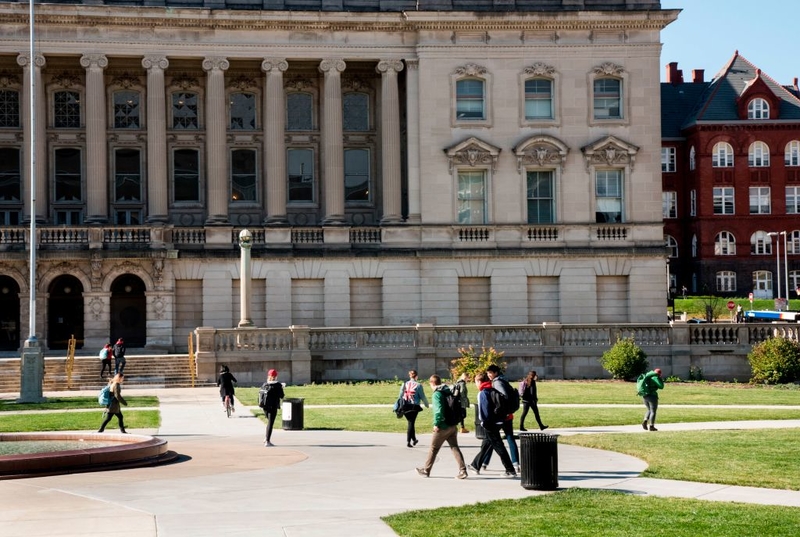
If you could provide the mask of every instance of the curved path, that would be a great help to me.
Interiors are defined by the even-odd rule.
[[[420,478],[413,469],[424,461],[430,435],[420,435],[420,443],[415,449],[406,449],[403,435],[392,433],[367,433],[332,431],[275,431],[273,448],[263,447],[264,425],[243,408],[231,420],[221,411],[216,388],[158,390],[163,423],[157,431],[135,430],[168,439],[170,449],[184,455],[182,462],[159,467],[0,481],[0,536],[61,537],[100,534],[117,537],[216,536],[345,537],[387,537],[396,535],[378,518],[395,512],[543,494],[521,488],[519,481],[503,478],[501,472],[489,470],[462,482],[452,479],[458,471],[448,450],[443,449],[430,479]],[[626,455],[561,444],[559,448],[559,486],[603,488],[646,494],[794,506],[800,506],[800,492],[639,478],[647,463]],[[474,456],[480,442],[471,434],[458,437],[466,458]],[[783,422],[745,422],[741,426],[800,426],[800,419]],[[708,428],[714,424],[663,424],[660,429]],[[642,431],[640,425],[595,429],[605,431]],[[566,429],[553,431],[563,435],[580,431]]]

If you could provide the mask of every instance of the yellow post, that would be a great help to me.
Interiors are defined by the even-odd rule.
[[[74,359],[76,344],[76,340],[73,333],[68,342],[68,352],[65,366],[67,383],[67,389],[72,389],[72,376],[74,364]]]
[[[196,362],[193,345],[193,334],[190,332],[188,336],[188,345],[189,363],[189,367],[191,379],[192,387],[195,387],[196,371]]]

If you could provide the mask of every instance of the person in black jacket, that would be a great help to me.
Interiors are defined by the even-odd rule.
[[[267,421],[264,447],[270,447],[274,446],[271,439],[274,424],[281,401],[284,397],[283,385],[277,381],[278,371],[271,368],[268,372],[267,382],[262,385],[261,390],[266,390],[267,394],[267,399],[265,405],[261,407],[263,408]]]
[[[221,365],[220,374],[217,380],[217,385],[220,389],[220,394],[222,402],[223,410],[225,410],[225,401],[226,395],[230,397],[231,412],[235,412],[234,403],[234,393],[235,395],[234,385],[237,381],[235,377],[231,374],[227,365]]]
[[[544,425],[541,420],[538,408],[538,399],[536,383],[538,376],[535,370],[530,370],[523,381],[519,384],[519,390],[522,406],[522,412],[520,424],[520,431],[526,431],[524,424],[526,416],[529,410],[533,410],[534,416],[539,426],[540,430],[548,429],[548,425]]]
[[[119,338],[115,344],[112,349],[112,353],[114,357],[115,361],[115,374],[122,374],[125,366],[126,361],[125,357],[126,349],[123,339]]]

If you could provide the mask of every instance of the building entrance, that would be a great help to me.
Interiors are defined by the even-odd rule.
[[[146,343],[146,308],[145,285],[139,277],[131,274],[126,274],[116,278],[111,287],[111,331],[109,340],[113,342],[122,337],[127,348],[144,347]]]
[[[83,288],[81,282],[72,275],[62,275],[55,279],[51,284],[48,290],[49,295],[48,302],[48,349],[67,349],[70,337],[76,337],[76,349],[83,348],[84,338],[84,315]]]
[[[18,350],[20,346],[20,310],[19,287],[15,280],[7,276],[0,276],[0,350],[5,351],[9,351]]]

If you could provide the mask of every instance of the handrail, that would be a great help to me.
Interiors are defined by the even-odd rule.
[[[72,389],[72,377],[74,364],[76,345],[77,341],[73,334],[68,341],[67,359],[65,364],[66,374],[66,379],[67,389]]]
[[[193,339],[193,334],[190,332],[188,336],[188,350],[189,368],[191,381],[191,385],[194,389],[196,378],[196,356],[194,352]]]

